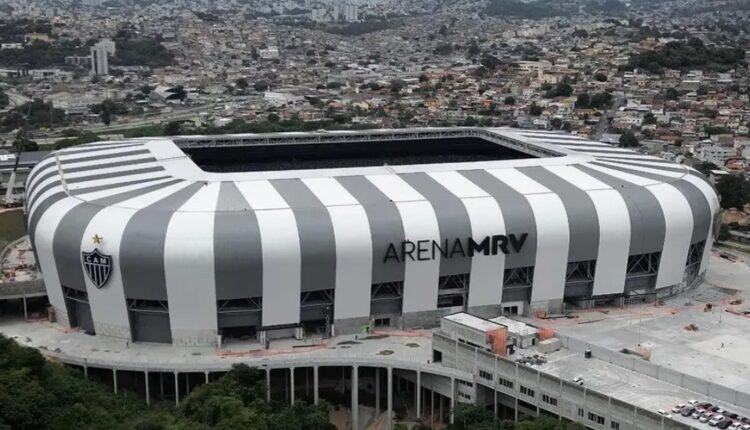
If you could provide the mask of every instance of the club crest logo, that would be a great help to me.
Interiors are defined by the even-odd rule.
[[[92,283],[98,288],[102,288],[108,281],[112,270],[112,257],[104,254],[95,248],[92,252],[82,252],[82,259],[83,265],[88,276]]]

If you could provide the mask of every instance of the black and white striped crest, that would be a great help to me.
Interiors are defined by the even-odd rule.
[[[89,278],[97,288],[102,288],[107,282],[110,276],[112,265],[112,257],[101,253],[98,249],[95,249],[91,252],[82,252],[82,259],[83,265]]]

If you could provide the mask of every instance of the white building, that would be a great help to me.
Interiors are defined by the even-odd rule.
[[[699,153],[698,158],[704,161],[710,162],[718,166],[724,166],[727,160],[731,157],[737,156],[736,150],[732,148],[728,148],[714,145],[709,146],[705,146],[701,148]]]
[[[91,73],[95,75],[109,75],[109,57],[116,53],[115,42],[109,39],[103,39],[91,48]]]

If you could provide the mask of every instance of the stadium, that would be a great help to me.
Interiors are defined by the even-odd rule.
[[[568,134],[504,128],[428,128],[422,129],[350,131],[137,139],[89,144],[54,152],[38,163],[28,178],[26,208],[29,232],[56,319],[61,325],[132,342],[160,342],[178,345],[216,345],[229,338],[267,339],[357,333],[365,327],[436,327],[443,316],[461,311],[488,318],[504,314],[560,314],[570,307],[585,308],[658,300],[702,283],[714,237],[719,206],[715,191],[695,169]]]

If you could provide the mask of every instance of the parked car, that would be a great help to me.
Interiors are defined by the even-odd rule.
[[[725,410],[724,415],[734,420],[739,418],[739,416],[737,413],[733,413]]]
[[[672,415],[666,411],[661,409],[656,411],[659,414],[667,418],[672,418]]]
[[[709,411],[707,411],[703,413],[699,419],[699,421],[703,423],[706,423],[713,417],[713,413]]]
[[[714,414],[708,422],[709,426],[716,426],[721,422],[725,420],[724,416],[720,414]]]
[[[729,430],[740,430],[742,423],[740,422],[731,422],[733,423],[729,426]]]
[[[750,424],[744,424],[741,426],[741,430],[750,430]]]
[[[699,402],[698,400],[694,400],[692,399],[688,401],[687,404],[691,406],[696,406]]]
[[[578,376],[572,379],[572,382],[579,385],[583,385],[584,383],[584,381],[582,377]]]
[[[696,410],[695,408],[690,406],[685,406],[680,412],[682,416],[687,417],[692,415]]]
[[[698,419],[702,416],[704,412],[702,410],[698,409],[697,409],[692,413],[691,418],[698,420],[696,419]]]
[[[724,420],[716,424],[717,429],[725,430],[726,429],[732,424],[732,421],[730,420]]]
[[[674,413],[678,413],[684,408],[688,405],[682,403],[680,404],[678,404],[672,408],[672,412]]]

